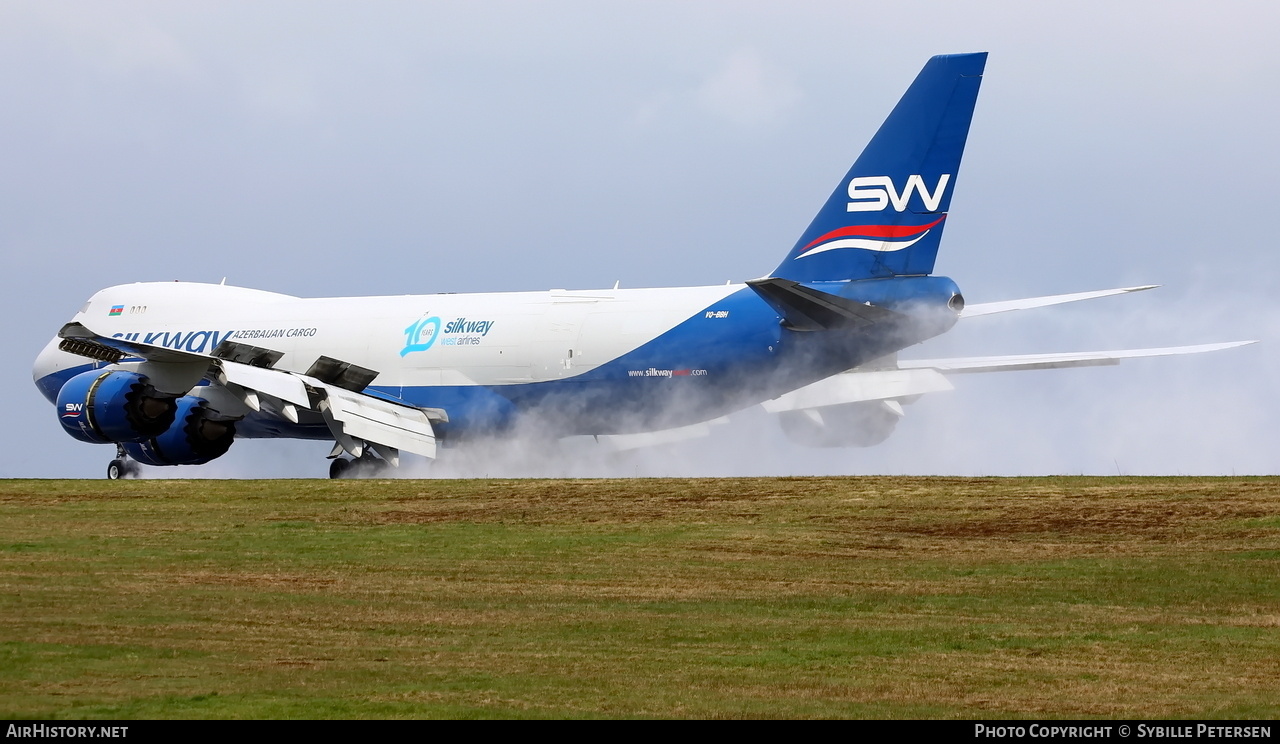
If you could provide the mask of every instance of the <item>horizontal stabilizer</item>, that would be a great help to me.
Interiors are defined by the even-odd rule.
[[[1161,285],[1144,285],[1132,287],[1056,295],[986,303],[972,304],[965,307],[960,316],[962,319],[1018,310],[1031,309],[1085,300],[1153,289]]]
[[[1228,349],[1256,343],[1251,340],[1186,346],[1108,351],[1056,353],[925,360],[899,360],[899,368],[906,370],[934,370],[946,374],[1031,370],[1114,365],[1124,359],[1204,353]]]

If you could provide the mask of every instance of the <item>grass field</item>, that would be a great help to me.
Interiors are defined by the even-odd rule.
[[[1280,478],[965,478],[876,478],[428,481],[0,481],[0,716],[61,718],[270,717],[1280,717]]]

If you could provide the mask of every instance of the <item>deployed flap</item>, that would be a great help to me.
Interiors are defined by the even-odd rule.
[[[865,327],[901,317],[898,313],[868,304],[861,303],[804,286],[795,281],[779,278],[747,280],[746,284],[782,315],[784,327],[798,331],[814,331],[857,328]]]
[[[952,386],[940,372],[932,369],[888,369],[868,371],[851,371],[832,376],[763,403],[764,409],[771,413],[820,408],[859,402],[905,398],[936,392],[952,390]]]
[[[1258,343],[1252,340],[1187,346],[1107,351],[1055,353],[926,360],[899,360],[899,367],[905,370],[934,370],[945,374],[1068,368],[1075,367],[1116,365],[1123,359],[1204,353]]]
[[[960,315],[962,319],[1004,312],[1036,308],[1153,289],[1161,285],[1143,285],[1132,287],[1065,294],[968,305],[963,310]]]
[[[301,378],[287,372],[275,370],[220,359],[218,363],[220,370],[218,382],[224,384],[231,383],[246,389],[256,391],[305,408],[311,408],[310,401],[305,384]]]
[[[324,397],[319,406],[337,440],[354,455],[360,456],[344,443],[343,436],[387,446],[432,458],[436,457],[436,439],[426,412],[419,409],[388,402],[311,379],[309,383],[323,391]]]

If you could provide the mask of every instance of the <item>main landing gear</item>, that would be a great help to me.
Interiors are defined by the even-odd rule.
[[[116,458],[109,463],[107,470],[107,478],[111,480],[128,479],[137,478],[140,474],[141,470],[141,466],[137,463],[129,459],[122,445],[117,444],[117,453]]]
[[[330,479],[375,478],[387,477],[393,466],[386,461],[366,453],[359,458],[353,459],[338,457],[331,461],[329,472]]]

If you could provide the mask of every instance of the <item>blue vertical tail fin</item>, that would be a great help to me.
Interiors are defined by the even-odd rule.
[[[800,239],[771,276],[798,281],[829,281],[932,273],[987,57],[984,53],[935,56],[929,60]]]

